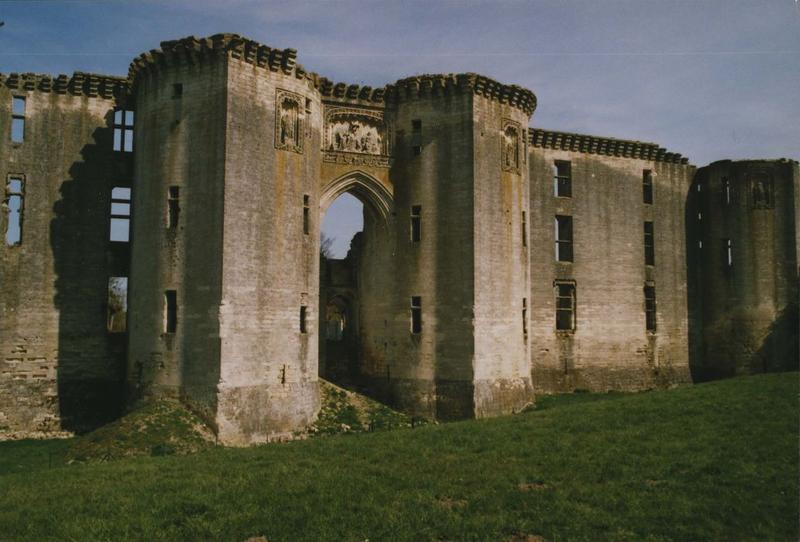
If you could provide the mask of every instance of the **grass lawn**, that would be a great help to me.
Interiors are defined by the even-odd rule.
[[[129,458],[105,463],[64,465],[67,441],[29,441],[0,443],[0,540],[240,540],[263,535],[270,541],[502,540],[632,540],[798,541],[798,443],[800,383],[797,372],[741,378],[642,394],[585,394],[540,398],[538,409],[515,416],[371,433],[349,434],[243,449],[210,448],[192,455]]]

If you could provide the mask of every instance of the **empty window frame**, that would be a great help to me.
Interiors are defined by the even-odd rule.
[[[180,209],[180,187],[176,186],[170,186],[168,190],[168,205],[167,228],[170,229],[176,229],[179,223]]]
[[[21,244],[22,238],[23,215],[24,205],[24,180],[22,176],[16,175],[12,175],[7,178],[5,190],[4,204],[6,215],[6,222],[5,241],[7,246],[17,246]]]
[[[568,161],[556,160],[553,165],[554,185],[554,195],[557,197],[566,197],[568,198],[572,196],[571,162]]]
[[[307,312],[308,314],[307,306],[303,305],[300,308],[300,333],[305,334],[308,332],[307,319]]]
[[[411,324],[411,333],[418,334],[422,332],[422,315],[421,296],[412,296],[411,299],[410,315],[411,319],[410,326]]]
[[[11,135],[11,141],[15,143],[20,143],[24,141],[25,134],[26,97],[12,96],[12,112]]]
[[[416,243],[420,242],[421,238],[421,205],[415,205],[411,207],[410,224],[410,238],[411,242]]]
[[[128,242],[130,233],[130,223],[131,209],[130,205],[131,197],[131,188],[125,187],[113,187],[111,195],[110,226],[109,235],[109,240],[113,242]]]
[[[173,84],[173,89],[172,98],[174,99],[178,99],[182,98],[183,92],[183,87],[182,83],[177,83]]]
[[[555,253],[557,261],[566,262],[573,262],[573,220],[571,216],[556,215],[555,220]]]
[[[653,175],[651,170],[643,170],[642,182],[643,192],[643,204],[653,204]]]
[[[303,195],[303,234],[308,235],[310,231],[310,195]]]
[[[177,312],[177,294],[176,290],[166,290],[165,293],[164,327],[165,333],[175,333],[177,328],[178,315]]]
[[[107,329],[109,333],[121,333],[126,331],[127,313],[127,301],[128,277],[109,277],[108,281],[107,304]]]
[[[721,192],[723,204],[730,205],[732,200],[731,187],[730,180],[726,177],[722,177],[721,182]]]
[[[726,263],[726,267],[731,268],[733,265],[733,246],[732,239],[726,238],[723,243],[724,255],[724,260]]]
[[[411,140],[412,150],[414,155],[420,155],[422,146],[422,121],[419,119],[413,119],[412,122],[412,136]]]
[[[133,140],[134,112],[122,109],[117,109],[114,111],[113,134],[113,150],[121,152],[133,152]]]
[[[655,287],[651,284],[646,284],[644,287],[645,311],[645,316],[646,330],[652,332],[656,332],[656,300]]]
[[[557,281],[555,284],[556,310],[556,330],[563,331],[574,331],[576,327],[576,287],[574,282],[561,282]]]
[[[644,221],[644,242],[645,264],[650,266],[654,265],[655,256],[654,239],[654,223],[649,221]]]

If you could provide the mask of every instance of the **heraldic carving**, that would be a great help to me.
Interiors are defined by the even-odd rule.
[[[501,141],[502,147],[501,152],[502,170],[520,173],[521,141],[520,132],[521,134],[520,124],[504,118],[502,128]]]

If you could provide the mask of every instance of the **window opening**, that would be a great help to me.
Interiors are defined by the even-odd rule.
[[[415,334],[421,333],[422,329],[421,296],[411,296],[411,332]]]
[[[307,333],[307,306],[304,305],[300,307],[300,333],[304,334]]]
[[[165,293],[165,313],[164,328],[166,333],[175,333],[177,328],[177,297],[176,290],[167,290]]]
[[[521,215],[521,228],[522,244],[523,248],[527,246],[527,231],[526,212],[522,210]]]
[[[114,113],[113,132],[113,150],[121,152],[133,152],[133,138],[134,112],[122,109],[116,109]]]
[[[645,311],[646,329],[649,331],[656,331],[656,306],[655,287],[652,285],[644,285]]]
[[[655,254],[654,245],[654,226],[653,222],[646,221],[644,224],[644,240],[645,262],[646,265],[654,265]]]
[[[10,176],[7,181],[5,191],[5,198],[4,200],[7,216],[5,239],[7,246],[17,246],[21,244],[24,201],[24,181],[22,177],[14,176]]]
[[[571,184],[571,162],[567,161],[556,160],[553,165],[554,185],[554,192],[556,197],[566,197],[568,198],[572,196]]]
[[[413,119],[412,122],[412,140],[411,142],[414,155],[420,155],[422,146],[422,123],[420,119]]]
[[[12,113],[11,136],[11,141],[15,143],[19,143],[23,142],[25,133],[25,123],[26,101],[25,97],[14,96],[12,99]]]
[[[421,205],[415,205],[411,207],[410,230],[410,234],[411,242],[420,242],[421,238]]]
[[[308,236],[310,229],[310,199],[309,195],[303,195],[303,233]]]
[[[177,186],[170,186],[168,193],[168,222],[167,227],[170,229],[174,229],[178,226],[180,211],[180,188]]]
[[[107,331],[110,333],[121,333],[126,331],[127,317],[127,301],[128,277],[109,277],[108,281],[107,304]]]
[[[643,170],[643,202],[646,204],[653,204],[653,175],[651,170]]]
[[[563,331],[571,331],[575,330],[576,324],[575,312],[576,306],[576,289],[574,283],[564,282],[556,282],[555,286],[556,304],[556,329]]]
[[[131,189],[126,187],[113,187],[111,195],[110,229],[109,240],[115,242],[128,242],[130,230],[130,211]]]
[[[556,261],[573,262],[573,224],[571,216],[565,216],[557,215],[555,218],[556,242],[555,240]]]

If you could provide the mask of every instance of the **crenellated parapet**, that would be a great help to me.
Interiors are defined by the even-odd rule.
[[[570,151],[638,159],[660,162],[683,164],[688,164],[688,159],[677,153],[670,152],[654,143],[611,138],[533,128],[528,128],[529,144],[533,147],[566,150]]]
[[[106,99],[116,99],[124,97],[128,94],[129,86],[127,78],[80,72],[75,72],[70,76],[62,74],[54,77],[49,75],[29,73],[21,73],[0,74],[0,84],[13,90],[36,91],[77,96],[99,97]]]
[[[387,93],[387,87],[373,87],[364,85],[337,83],[312,72],[307,75],[312,84],[320,93],[323,99],[339,101],[344,101],[355,104],[378,106],[384,105]]]
[[[195,63],[217,55],[228,55],[232,58],[238,59],[258,67],[303,79],[308,75],[304,68],[296,63],[297,51],[291,48],[283,49],[273,48],[235,34],[225,33],[203,38],[191,36],[182,39],[161,42],[160,47],[141,54],[133,60],[129,68],[129,79],[134,84],[139,76],[145,72],[158,69],[158,67],[187,62]]]
[[[402,101],[421,97],[463,93],[470,93],[513,106],[523,111],[529,116],[535,111],[537,104],[536,95],[531,91],[521,86],[503,84],[485,76],[473,73],[461,74],[426,74],[402,79],[387,87],[388,101]]]

